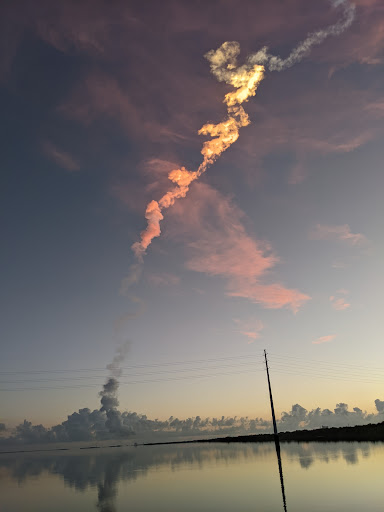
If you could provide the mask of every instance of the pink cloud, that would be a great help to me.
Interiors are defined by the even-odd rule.
[[[237,331],[248,339],[248,344],[252,343],[256,340],[260,338],[261,332],[264,328],[263,323],[259,320],[246,320],[246,321],[235,318],[233,320],[238,327]]]
[[[332,334],[334,335],[328,335],[320,337],[316,340],[312,341],[312,344],[320,344],[329,342],[333,341],[336,337],[336,335]]]
[[[209,275],[222,277],[225,281],[227,295],[233,297],[241,297],[270,309],[288,308],[296,313],[303,304],[309,300],[309,296],[295,289],[290,289],[279,283],[267,283],[270,271],[275,267],[279,260],[267,242],[251,237],[247,232],[243,223],[244,213],[229,200],[211,187],[202,183],[195,183],[190,195],[186,199],[175,204],[171,214],[173,220],[171,231],[178,236],[182,233],[194,239],[187,242],[187,252],[186,267],[191,270]]]
[[[310,238],[314,240],[338,240],[346,242],[354,246],[358,246],[363,245],[367,241],[365,236],[360,233],[353,233],[350,228],[348,224],[340,225],[327,225],[317,224],[314,230],[310,234]]]
[[[331,296],[329,299],[332,306],[336,311],[342,311],[350,308],[351,304],[348,302],[346,300],[342,295],[348,295],[348,291],[343,289],[341,289],[337,291],[335,295]]]
[[[58,165],[63,168],[69,171],[78,171],[80,168],[80,164],[68,153],[60,149],[49,141],[45,141],[42,146],[45,155],[52,160]]]
[[[331,300],[332,306],[335,310],[340,311],[346,310],[346,309],[350,308],[351,304],[346,302],[346,300],[342,298],[333,298],[333,300]]]
[[[271,309],[279,309],[285,307],[289,307],[295,314],[310,298],[309,296],[295,289],[289,289],[280,284],[258,285],[256,280],[251,278],[249,282],[241,281],[233,282],[227,294],[233,297],[239,297],[246,298],[256,303],[260,303],[265,307]]]

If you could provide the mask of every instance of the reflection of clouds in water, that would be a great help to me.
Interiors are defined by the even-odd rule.
[[[65,484],[79,491],[84,491],[89,488],[97,488],[98,501],[96,506],[100,512],[115,512],[115,501],[119,482],[129,482],[146,476],[149,470],[167,467],[174,472],[185,466],[202,469],[205,465],[219,464],[251,459],[262,464],[265,459],[274,454],[275,448],[274,443],[253,444],[249,443],[239,444],[196,444],[140,447],[135,448],[127,447],[91,450],[91,452],[76,450],[69,452],[6,454],[0,456],[0,472],[21,484],[29,479],[38,477],[45,473],[55,474],[62,478]],[[308,470],[312,465],[320,462],[331,463],[342,459],[348,464],[357,464],[360,457],[370,457],[371,443],[281,443],[282,459],[291,465],[300,464],[301,468]]]
[[[172,445],[140,447],[135,448],[127,447],[92,450],[89,452],[77,450],[67,452],[4,454],[0,456],[0,469],[6,471],[11,478],[21,484],[29,478],[38,476],[45,472],[61,476],[67,485],[80,491],[102,484],[107,484],[121,480],[125,481],[134,480],[145,475],[151,468],[158,469],[164,466],[176,471],[182,466],[202,468],[207,464],[237,461],[244,459],[263,459],[275,451],[274,443],[258,443],[230,444],[208,443],[204,444]],[[281,443],[282,457],[292,463],[298,462],[304,469],[318,462],[332,463],[342,458],[349,463],[357,463],[360,457],[367,458],[371,453],[371,444],[354,442],[324,443]]]
[[[343,442],[336,443],[295,443],[292,447],[292,443],[286,443],[282,445],[282,450],[284,454],[291,462],[297,460],[303,469],[307,469],[315,462],[324,462],[326,463],[335,462],[342,458],[349,464],[357,464],[359,461],[359,457],[368,458],[371,454],[371,443]]]

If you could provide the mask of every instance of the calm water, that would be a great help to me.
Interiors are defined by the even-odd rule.
[[[136,511],[192,512],[203,511],[238,512],[257,511],[262,512],[283,511],[283,505],[277,460],[274,444],[240,444],[226,445],[216,444],[177,445],[145,447],[105,448],[90,450],[75,448],[65,452],[47,452],[0,455],[0,512],[34,511],[38,512],[99,511],[107,512]],[[305,444],[282,444],[281,453],[288,512],[343,511],[384,511],[384,444],[356,443]]]

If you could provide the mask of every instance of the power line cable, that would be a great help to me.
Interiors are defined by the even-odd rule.
[[[312,359],[308,359],[297,357],[286,355],[281,355],[273,353],[269,353],[270,356],[272,356],[272,359],[276,359],[285,360],[290,359],[302,361],[305,363],[310,363],[308,362],[324,364],[334,366],[339,366],[348,368],[352,367],[359,368],[365,368],[371,370],[376,370],[384,372],[384,367],[375,367],[362,365],[358,364],[342,363],[331,361],[318,360]]]
[[[334,368],[330,368],[323,366],[313,366],[300,363],[288,363],[272,361],[271,365],[272,368],[281,367],[285,367],[293,369],[301,369],[314,371],[319,372],[325,372],[331,375],[346,375],[351,376],[351,375],[359,377],[359,376],[363,377],[367,376],[380,379],[384,379],[384,372],[380,373],[376,372],[369,372],[369,375],[366,370],[359,371],[356,369],[351,370],[349,369]]]
[[[119,385],[125,385],[142,384],[158,382],[165,382],[179,380],[199,379],[208,378],[213,378],[218,376],[237,375],[246,373],[250,373],[254,374],[255,371],[264,372],[264,369],[255,370],[254,368],[250,370],[244,370],[232,372],[224,372],[212,374],[204,374],[188,376],[178,377],[161,378],[157,379],[151,379],[140,381],[119,381]],[[100,388],[100,384],[76,384],[74,385],[57,386],[33,387],[7,388],[0,389],[0,391],[25,391],[61,389],[83,388],[90,387],[96,387]]]
[[[203,364],[208,362],[227,361],[231,361],[239,359],[258,359],[262,362],[262,356],[253,354],[248,355],[236,356],[229,357],[217,358],[194,360],[174,361],[162,363],[142,364],[135,364],[127,366],[121,366],[120,369],[144,368],[155,367],[170,366],[186,364]],[[110,371],[107,367],[103,368],[91,368],[69,369],[43,370],[24,370],[0,371],[0,375],[17,374],[54,373],[74,373],[79,372]]]
[[[118,378],[136,376],[143,377],[151,375],[182,373],[187,372],[189,373],[199,371],[210,371],[223,368],[230,368],[256,366],[262,365],[258,362],[237,362],[237,364],[225,365],[208,366],[204,368],[200,367],[182,368],[174,370],[161,370],[142,373],[137,373],[121,374]],[[0,380],[0,384],[13,384],[31,382],[51,382],[80,380],[99,379],[104,379],[108,377],[104,375],[95,375],[91,376],[69,377],[36,378],[12,380]]]

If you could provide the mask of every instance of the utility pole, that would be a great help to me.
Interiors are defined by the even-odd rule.
[[[264,350],[265,363],[266,367],[267,376],[269,392],[271,408],[273,425],[275,446],[278,463],[279,472],[283,503],[283,507],[285,512],[287,511],[285,492],[283,473],[281,458],[280,444],[278,434],[273,400],[271,387],[270,380],[268,363],[266,350]]]
[[[267,376],[269,392],[271,408],[273,425],[275,439],[277,438],[278,440],[278,434],[276,422],[274,407],[272,393],[270,381],[269,370],[267,356],[266,350],[264,350],[265,363],[266,367]]]

